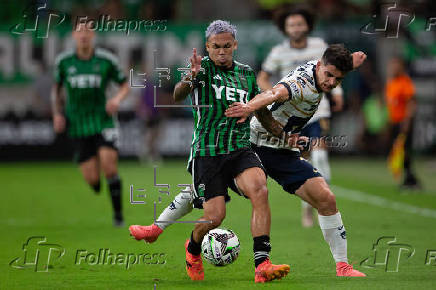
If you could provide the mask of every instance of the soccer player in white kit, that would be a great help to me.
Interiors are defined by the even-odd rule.
[[[276,23],[278,27],[287,37],[283,42],[274,46],[263,63],[262,68],[258,75],[257,80],[259,87],[263,92],[272,88],[271,77],[277,75],[284,77],[298,66],[315,59],[319,59],[327,47],[327,44],[321,38],[308,36],[313,29],[314,23],[313,15],[309,11],[302,8],[283,9],[276,18]],[[330,182],[331,172],[328,160],[328,151],[324,143],[321,138],[328,130],[329,122],[328,118],[331,116],[330,103],[324,94],[315,114],[303,129],[300,134],[310,138],[310,155],[311,162],[316,169],[319,170],[328,183]],[[313,226],[313,208],[306,202],[302,200],[302,223],[303,227],[309,227]],[[335,105],[334,110],[337,111],[342,108],[343,100],[343,92],[341,87],[338,86],[332,90],[331,95]]]

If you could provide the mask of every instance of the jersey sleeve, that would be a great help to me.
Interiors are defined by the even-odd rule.
[[[280,80],[277,84],[281,84],[286,88],[288,92],[289,100],[302,100],[305,93],[310,93],[309,88],[308,90],[307,85],[305,82],[301,77],[297,77],[293,74],[285,77]]]
[[[126,82],[127,78],[117,59],[111,61],[110,76],[111,80],[119,84]]]
[[[268,55],[262,64],[261,68],[263,68],[261,69],[269,74],[272,74],[278,71],[279,69],[280,60],[277,57],[276,49],[274,48],[273,48]]]
[[[62,65],[62,61],[58,59],[59,60],[56,60],[54,68],[54,75],[55,83],[60,84],[62,84],[64,81],[65,76]]]

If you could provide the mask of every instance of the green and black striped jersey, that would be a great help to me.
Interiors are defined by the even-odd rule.
[[[243,123],[237,124],[238,118],[227,118],[224,114],[225,110],[234,102],[241,102],[246,103],[260,92],[256,82],[255,74],[251,68],[247,65],[234,61],[231,68],[227,69],[217,66],[213,62],[209,57],[204,57],[201,62],[201,66],[204,70],[197,75],[194,89],[191,94],[191,99],[192,105],[199,105],[205,107],[193,107],[194,121],[194,128],[190,159],[200,156],[215,156],[219,154],[227,154],[238,149],[250,147],[250,122],[248,119]]]
[[[126,77],[119,65],[117,58],[111,53],[104,49],[96,48],[92,57],[88,60],[83,60],[79,59],[73,50],[62,53],[56,58],[54,74],[56,83],[63,85],[66,89],[67,96],[65,112],[68,122],[68,134],[72,137],[77,138],[89,136],[101,133],[104,128],[114,128],[116,120],[113,117],[107,114],[105,109],[106,101],[105,89],[110,81],[114,81],[119,84],[126,82]]]

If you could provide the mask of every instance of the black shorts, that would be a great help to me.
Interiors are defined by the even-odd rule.
[[[276,149],[264,146],[259,146],[252,144],[252,148],[257,154],[261,160],[269,176],[270,176],[282,186],[284,190],[295,195],[295,191],[309,179],[315,177],[321,177],[322,175],[307,161],[303,158],[299,152],[286,149]]]
[[[197,157],[192,160],[190,166],[194,188],[194,207],[201,208],[203,202],[217,196],[224,196],[227,202],[230,200],[227,189],[230,188],[238,194],[244,197],[244,194],[238,190],[235,179],[240,173],[249,168],[258,167],[262,169],[266,173],[264,168],[259,158],[255,152],[248,148],[244,148],[230,153],[214,156]]]
[[[304,127],[303,128],[300,133],[301,136],[304,136],[312,138],[320,138],[322,133],[322,131],[319,120],[316,121],[308,124]]]
[[[81,138],[72,138],[73,145],[74,151],[73,158],[75,162],[80,163],[84,162],[97,155],[97,152],[100,147],[109,147],[114,149],[118,151],[118,129],[114,128],[108,128],[104,129],[102,133],[94,135]]]

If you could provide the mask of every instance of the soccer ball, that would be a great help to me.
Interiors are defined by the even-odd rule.
[[[239,239],[233,231],[226,229],[221,229],[217,228],[210,231],[204,236],[201,247],[202,248],[203,258],[207,260],[210,263],[216,266],[224,266],[230,264],[237,259],[240,250],[240,246]]]

